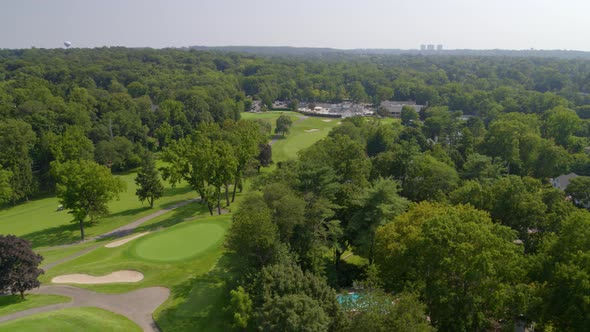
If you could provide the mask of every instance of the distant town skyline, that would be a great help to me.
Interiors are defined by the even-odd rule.
[[[266,0],[239,1],[235,0],[171,0],[167,1],[145,0],[105,0],[99,1],[51,0],[8,0],[0,2],[0,48],[62,48],[64,41],[72,41],[72,47],[89,47],[116,46],[161,48],[165,47],[208,46],[272,46],[321,47],[343,49],[375,48],[386,49],[420,49],[420,45],[443,45],[444,49],[560,49],[590,51],[590,39],[586,39],[585,32],[590,30],[590,21],[585,16],[590,10],[590,2],[583,0],[499,0],[493,1],[471,0],[368,0],[361,2],[349,0],[302,0],[289,2]]]

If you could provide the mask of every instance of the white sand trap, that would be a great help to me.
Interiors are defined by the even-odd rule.
[[[129,237],[119,240],[109,243],[104,246],[107,248],[112,248],[120,246],[127,243],[128,242],[148,234],[151,232],[142,232],[144,233],[139,233]]]
[[[303,130],[307,133],[316,132],[321,131],[318,129],[311,129],[307,130]]]
[[[104,276],[93,276],[86,274],[73,274],[58,276],[53,278],[52,281],[54,283],[63,283],[86,284],[96,284],[119,283],[125,283],[138,282],[145,278],[143,274],[137,271],[129,270],[120,270]]]
[[[337,122],[338,125],[342,124],[342,122]]]
[[[333,120],[331,119],[325,119],[321,121],[325,122],[330,122]]]

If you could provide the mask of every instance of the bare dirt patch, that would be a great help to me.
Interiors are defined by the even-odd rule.
[[[52,281],[54,283],[61,283],[84,284],[96,284],[119,283],[125,283],[138,282],[144,279],[144,275],[140,272],[132,270],[122,270],[120,271],[116,271],[110,274],[103,276],[93,276],[86,274],[73,274],[58,276],[53,278]]]
[[[107,248],[112,248],[120,246],[125,244],[133,240],[148,234],[151,232],[142,232],[144,233],[139,233],[129,237],[109,243],[104,246]]]

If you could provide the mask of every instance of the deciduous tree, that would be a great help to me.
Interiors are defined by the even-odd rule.
[[[511,299],[513,287],[517,286],[525,273],[523,262],[522,248],[512,243],[516,238],[516,233],[507,227],[492,222],[488,214],[468,206],[451,206],[422,202],[415,206],[408,212],[398,217],[394,221],[379,228],[376,237],[376,262],[380,269],[387,286],[399,291],[408,283],[416,285],[429,310],[429,314],[434,325],[441,330],[456,331],[484,331],[500,319],[518,314],[515,312],[507,312]]]
[[[575,203],[581,206],[588,207],[590,204],[590,177],[585,176],[582,176],[571,179],[569,184],[565,190],[565,193],[570,196],[571,196]]]
[[[279,116],[279,117],[276,121],[275,133],[277,134],[281,133],[283,137],[284,136],[289,133],[292,122],[291,118],[287,115],[282,114],[284,115]]]
[[[13,294],[20,293],[21,297],[24,298],[24,292],[33,288],[39,287],[40,283],[38,280],[39,275],[43,274],[43,270],[38,268],[39,265],[44,258],[32,250],[30,242],[12,235],[0,235],[0,292],[9,292]]]
[[[52,171],[56,180],[57,190],[57,196],[60,202],[68,212],[73,215],[74,221],[79,224],[81,235],[81,239],[84,240],[84,222],[89,215],[91,223],[97,218],[109,214],[108,202],[115,198],[118,198],[119,193],[126,189],[125,183],[120,179],[112,175],[110,169],[88,160],[81,160],[77,161],[69,161],[62,164],[53,162]]]

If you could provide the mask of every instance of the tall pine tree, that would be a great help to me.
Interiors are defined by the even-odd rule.
[[[148,152],[144,158],[141,171],[137,175],[135,182],[138,187],[136,191],[136,194],[142,203],[147,200],[152,209],[154,201],[162,196],[164,192],[164,188],[160,178],[159,172],[156,168],[152,154]]]

